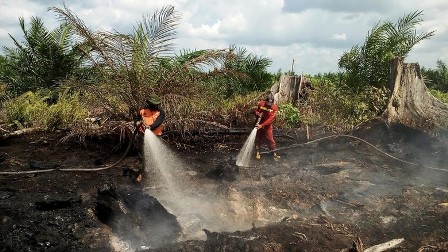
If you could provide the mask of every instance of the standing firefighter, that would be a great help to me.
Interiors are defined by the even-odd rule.
[[[139,153],[141,157],[144,155],[143,149],[144,145],[144,134],[146,133],[146,129],[148,129],[153,133],[158,136],[162,135],[163,125],[165,118],[165,114],[164,110],[160,108],[161,100],[157,95],[153,94],[149,95],[145,102],[145,106],[140,110],[138,115],[136,115],[135,120],[135,124],[139,131],[139,135],[137,137]],[[144,163],[143,168],[139,170],[135,179],[138,183],[143,179],[144,169]]]
[[[271,151],[274,151],[276,148],[276,144],[273,135],[273,126],[272,124],[278,111],[278,108],[276,104],[274,104],[274,95],[271,93],[269,93],[264,101],[260,101],[255,112],[256,117],[257,115],[257,122],[255,127],[258,128],[255,141],[256,147],[256,159],[261,159],[260,150],[260,144],[266,143]],[[273,156],[275,160],[281,159],[277,153],[273,152]]]

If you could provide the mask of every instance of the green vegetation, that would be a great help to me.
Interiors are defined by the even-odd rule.
[[[54,104],[49,104],[47,100],[51,97],[39,91],[35,93],[29,91],[15,98],[7,99],[3,104],[3,108],[6,114],[8,122],[15,124],[18,128],[31,127],[37,127],[50,130],[63,127],[66,128],[70,128],[87,117],[88,112],[81,100],[79,93],[70,94],[67,92],[61,92],[58,96],[58,102]]]
[[[385,88],[368,87],[362,92],[356,92],[349,88],[342,86],[335,85],[333,82],[329,82],[328,78],[322,77],[318,78],[314,78],[315,89],[311,94],[307,102],[301,108],[302,119],[304,123],[311,124],[327,125],[342,130],[349,130],[360,123],[373,118],[381,114],[387,105],[389,95],[389,91]]]
[[[422,68],[421,70],[423,75],[424,76],[426,85],[430,88],[435,89],[442,92],[448,92],[448,69],[446,65],[447,64],[440,60],[437,60],[436,65],[436,69],[427,69],[423,67]]]
[[[148,94],[156,93],[162,98],[163,106],[167,113],[166,128],[175,131],[186,132],[190,130],[200,131],[210,125],[221,127],[243,127],[252,126],[254,122],[253,110],[257,101],[264,98],[267,90],[277,81],[283,73],[270,73],[266,70],[272,63],[271,59],[247,53],[246,49],[232,45],[225,49],[185,50],[175,55],[172,41],[176,38],[180,16],[171,5],[144,17],[138,21],[131,35],[115,32],[93,31],[64,4],[62,8],[54,7],[49,9],[58,15],[61,25],[52,31],[47,30],[42,21],[36,17],[31,18],[30,27],[26,27],[23,17],[19,19],[19,26],[23,33],[24,42],[12,37],[15,47],[5,49],[5,54],[0,56],[0,123],[6,123],[16,128],[35,127],[51,130],[59,128],[72,128],[84,123],[84,119],[89,116],[98,116],[115,120],[131,121],[132,116],[143,104]],[[388,82],[390,60],[396,57],[406,57],[414,45],[433,36],[434,32],[417,34],[415,28],[421,21],[422,11],[417,11],[404,16],[395,24],[388,22],[376,24],[368,34],[363,45],[356,45],[342,55],[338,63],[343,73],[326,73],[308,77],[315,89],[309,90],[309,97],[296,104],[280,104],[276,127],[289,128],[299,127],[305,124],[319,124],[342,130],[351,129],[360,123],[378,116],[384,111],[390,94],[386,87]],[[448,73],[445,63],[438,61],[436,70],[421,68],[433,95],[447,102]]]
[[[422,66],[421,70],[426,86],[429,88],[432,95],[441,101],[448,104],[448,69],[445,63],[441,60],[437,60],[436,65],[436,69],[428,69]]]
[[[366,87],[373,86],[379,88],[386,87],[389,79],[389,75],[390,63],[393,58],[405,58],[416,44],[434,35],[434,31],[417,34],[415,26],[421,23],[422,11],[416,11],[401,17],[395,25],[389,21],[375,25],[368,34],[363,45],[356,45],[352,47],[350,51],[344,53],[339,60],[338,64],[341,69],[346,71],[345,82],[347,86],[356,91],[361,91]]]
[[[236,94],[246,94],[254,91],[267,90],[273,83],[273,76],[266,71],[266,70],[272,63],[271,59],[257,56],[252,54],[247,54],[246,48],[238,48],[233,46],[228,50],[236,56],[234,57],[230,57],[224,64],[224,70],[236,73],[229,83],[226,92],[226,97],[230,97]]]
[[[24,36],[24,40],[21,44],[15,37],[10,36],[16,46],[13,48],[5,48],[6,56],[0,64],[2,70],[0,75],[1,81],[7,83],[9,87],[9,92],[15,95],[19,95],[28,91],[36,91],[40,89],[53,89],[59,86],[60,82],[64,80],[71,75],[80,64],[80,53],[76,50],[76,46],[71,41],[71,31],[70,27],[64,24],[52,31],[48,31],[44,26],[43,22],[38,17],[32,17],[31,20],[30,28],[26,30],[24,18],[19,18],[19,24]]]
[[[448,93],[433,89],[430,89],[430,93],[435,97],[441,101],[447,104],[448,104]]]
[[[300,124],[301,120],[300,119],[300,112],[297,106],[293,106],[292,104],[285,104],[279,106],[279,110],[278,115],[277,117],[280,122],[280,126],[287,128],[297,128]]]

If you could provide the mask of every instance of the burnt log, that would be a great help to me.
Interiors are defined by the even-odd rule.
[[[110,227],[116,233],[124,239],[129,241],[133,244],[139,244],[148,245],[151,247],[159,247],[173,242],[181,235],[181,227],[176,217],[170,213],[161,205],[157,199],[144,193],[141,189],[117,189],[112,185],[106,185],[98,190],[98,195],[96,199],[95,213],[98,219]],[[139,250],[139,247],[134,248]]]
[[[23,129],[11,132],[6,133],[2,135],[0,135],[0,140],[4,141],[12,138],[21,136],[25,134],[29,134],[34,133],[41,130],[40,128],[26,128],[24,129]]]

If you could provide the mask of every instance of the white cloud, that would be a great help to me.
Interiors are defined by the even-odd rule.
[[[333,35],[332,38],[332,39],[339,40],[347,40],[347,34],[345,33],[337,33]]]
[[[311,74],[338,71],[337,62],[342,53],[357,44],[362,44],[368,32],[377,22],[386,20],[394,22],[404,15],[417,10],[423,10],[423,23],[417,27],[418,32],[436,30],[434,37],[416,46],[409,56],[409,60],[417,62],[426,67],[434,67],[438,58],[448,63],[448,49],[445,41],[448,41],[448,17],[446,13],[448,2],[444,0],[423,1],[419,0],[384,0],[370,1],[348,0],[306,0],[302,1],[290,0],[155,0],[80,0],[76,1],[66,1],[66,5],[83,20],[88,27],[94,30],[116,30],[123,33],[130,33],[139,19],[144,15],[149,15],[167,5],[173,5],[181,16],[176,43],[179,49],[227,48],[230,44],[247,48],[248,52],[264,57],[269,57],[274,61],[270,70],[274,72],[280,69],[289,70],[294,58],[296,69]],[[60,0],[18,0],[12,1],[0,0],[0,46],[13,46],[12,41],[8,36],[8,32],[20,40],[22,36],[18,23],[18,17],[23,16],[28,24],[31,16],[42,17],[47,28],[53,28],[57,23],[56,14],[46,10],[52,6],[62,7]]]
[[[198,27],[194,27],[190,25],[192,24],[188,24],[188,27],[187,31],[189,36],[190,34],[190,37],[194,37],[200,39],[215,39],[220,37],[219,29],[220,25],[221,21],[214,24],[210,26],[211,25],[207,25],[203,24]]]
[[[221,21],[220,22],[220,32],[225,33],[223,34],[241,33],[246,32],[247,28],[248,21],[244,14],[240,13],[239,13],[234,14],[229,16],[227,16]]]

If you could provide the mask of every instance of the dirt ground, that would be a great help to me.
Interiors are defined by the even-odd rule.
[[[335,136],[330,132],[312,128],[312,138],[307,142],[303,130],[275,131],[280,157],[279,161],[274,160],[271,153],[265,153],[260,161],[252,160],[250,167],[237,167],[234,161],[249,134],[213,138],[205,142],[175,143],[167,138],[157,141],[152,153],[145,153],[146,171],[144,180],[139,183],[134,182],[135,173],[144,163],[134,148],[118,166],[97,172],[88,169],[100,168],[115,162],[123,155],[126,145],[120,144],[118,137],[103,137],[87,138],[84,144],[60,141],[67,132],[33,133],[0,142],[0,172],[13,171],[42,171],[38,173],[0,175],[0,251],[364,251],[448,251],[448,145],[442,137],[435,138],[404,128],[387,128],[380,123],[372,123],[346,135]],[[398,244],[387,250],[375,250],[371,247],[391,241]],[[86,171],[67,171],[72,168],[86,169]]]

